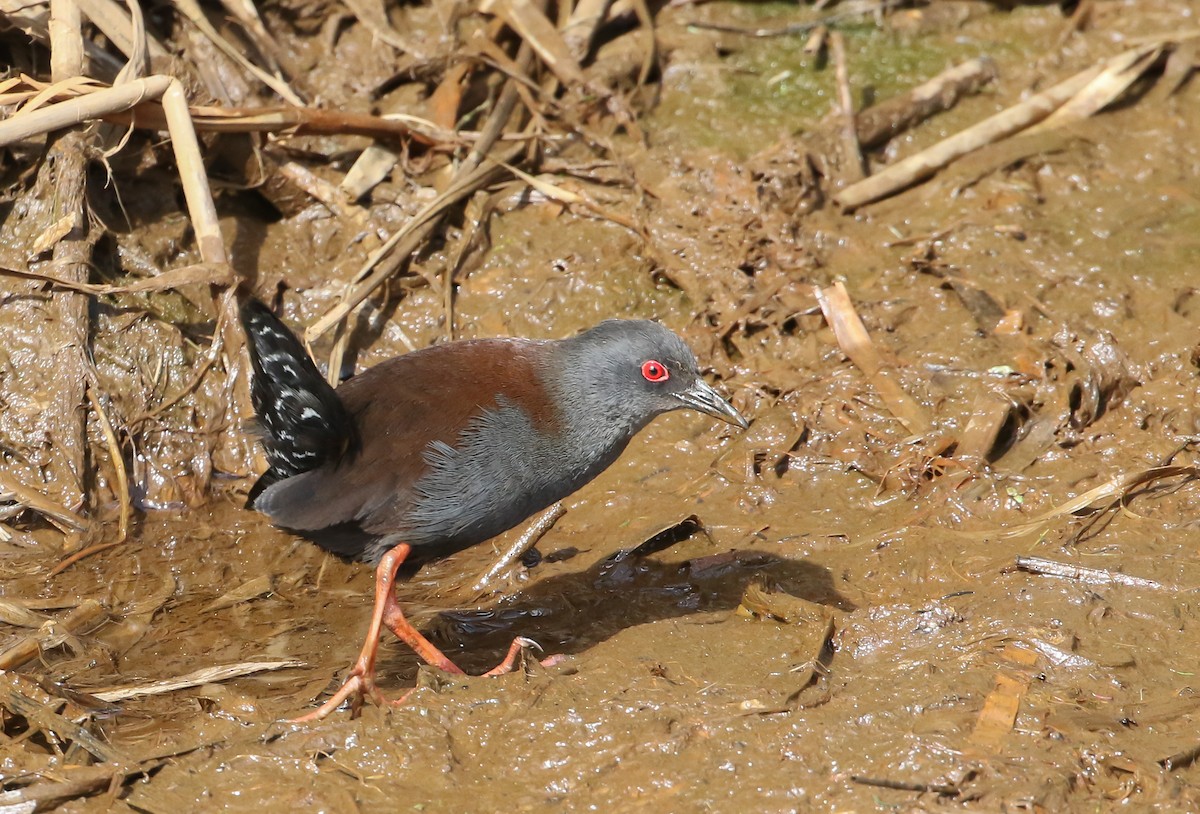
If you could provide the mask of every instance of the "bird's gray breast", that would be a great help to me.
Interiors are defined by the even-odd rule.
[[[571,494],[614,460],[623,447],[601,450],[599,455],[579,456],[578,441],[565,435],[551,435],[539,431],[522,408],[502,399],[496,409],[484,412],[470,422],[453,445],[436,441],[425,450],[427,469],[413,489],[413,504],[404,521],[406,536],[416,547],[423,544],[453,549],[470,546],[506,531],[536,512]]]

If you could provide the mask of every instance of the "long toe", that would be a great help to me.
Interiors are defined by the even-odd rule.
[[[417,688],[412,688],[396,699],[387,699],[377,685],[373,671],[363,671],[360,665],[356,665],[347,678],[335,693],[315,710],[302,716],[289,720],[293,723],[303,723],[321,720],[340,708],[348,699],[351,703],[352,717],[357,717],[363,701],[367,699],[381,707],[398,707],[405,704]]]
[[[290,719],[290,723],[304,723],[321,720],[336,710],[348,699],[353,698],[352,702],[356,714],[364,694],[367,689],[365,680],[361,674],[352,673],[335,693],[331,697],[315,710],[302,716]]]
[[[402,707],[419,688],[412,688],[395,699],[386,699],[375,683],[373,672],[363,672],[357,664],[348,677],[334,694],[316,709],[304,715],[288,720],[292,723],[304,723],[322,720],[337,710],[349,699],[352,706],[352,717],[356,717],[364,699],[368,699],[380,706]],[[507,674],[516,671],[524,652],[543,649],[534,641],[526,637],[518,637],[513,640],[503,661],[494,668],[481,675],[487,677]],[[564,661],[567,656],[556,654],[540,660],[542,667],[551,667]]]
[[[506,674],[516,670],[522,654],[527,651],[533,650],[542,651],[541,646],[533,640],[526,637],[518,637],[513,640],[503,661],[494,668],[486,672],[482,676],[496,676]],[[542,666],[550,667],[561,662],[565,657],[560,655],[554,655],[539,661]]]

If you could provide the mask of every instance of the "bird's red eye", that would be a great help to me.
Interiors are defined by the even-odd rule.
[[[669,373],[666,367],[658,361],[651,360],[643,363],[641,370],[643,377],[648,381],[654,383],[663,382],[669,378]]]

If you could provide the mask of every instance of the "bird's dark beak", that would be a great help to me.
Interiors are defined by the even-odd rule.
[[[708,414],[745,429],[749,427],[749,422],[727,401],[714,389],[702,380],[696,379],[694,383],[685,390],[672,394],[687,407]]]

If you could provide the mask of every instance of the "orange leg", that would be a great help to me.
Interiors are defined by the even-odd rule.
[[[345,701],[352,698],[353,714],[356,714],[364,695],[381,705],[399,706],[405,702],[412,691],[393,701],[385,699],[375,683],[375,665],[382,626],[386,626],[428,664],[450,674],[465,675],[463,671],[407,621],[393,591],[396,574],[411,551],[411,545],[402,543],[389,550],[380,561],[376,573],[375,598],[371,622],[360,654],[343,684],[328,700],[315,710],[292,721],[307,722],[325,718]],[[500,675],[514,670],[522,650],[537,645],[529,639],[518,637],[513,642],[504,660],[496,667],[482,675],[489,676]],[[552,657],[542,662],[547,666],[558,662],[559,657]]]

